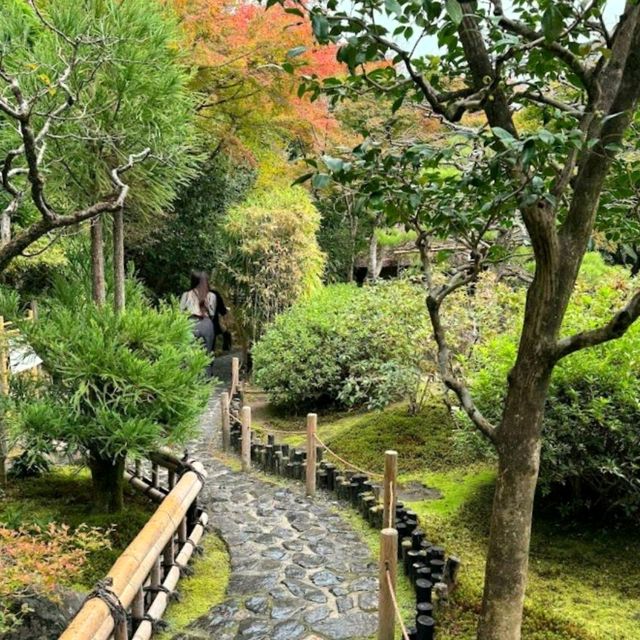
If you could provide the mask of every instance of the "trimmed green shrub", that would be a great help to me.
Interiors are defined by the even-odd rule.
[[[429,336],[423,289],[402,280],[360,288],[346,284],[330,285],[319,290],[278,317],[253,349],[255,380],[268,392],[272,403],[292,409],[319,408],[330,406],[378,408],[406,396],[420,381],[424,346]]]
[[[138,457],[164,444],[183,443],[191,433],[208,394],[208,387],[202,376],[209,358],[193,337],[190,322],[175,306],[162,306],[156,311],[149,305],[139,285],[129,280],[126,312],[116,314],[110,304],[100,308],[93,304],[86,283],[81,279],[71,281],[61,278],[54,285],[54,296],[41,301],[39,321],[21,323],[21,328],[40,357],[49,376],[37,394],[17,404],[16,425],[25,438],[48,441],[61,441],[72,451],[83,453],[92,472],[97,509],[104,511],[118,511],[122,506],[122,472],[126,455]]]
[[[640,326],[636,325],[623,337],[603,345],[576,353],[562,360],[555,369],[547,401],[539,489],[542,500],[558,507],[565,514],[588,511],[595,515],[616,513],[631,516],[640,513]],[[563,327],[564,336],[597,327],[607,322],[639,285],[624,268],[606,266],[599,254],[587,254]],[[520,318],[516,317],[512,329],[487,341],[477,349],[471,363],[476,372],[473,377],[473,391],[481,410],[493,420],[499,420],[508,372],[515,360],[517,327]]]

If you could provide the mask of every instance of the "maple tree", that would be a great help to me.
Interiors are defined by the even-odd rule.
[[[319,47],[314,41],[310,25],[286,7],[278,7],[267,12],[265,7],[241,0],[167,0],[178,13],[197,69],[192,87],[205,96],[197,108],[203,128],[213,134],[219,146],[260,148],[265,142],[295,143],[314,147],[323,146],[328,139],[338,140],[341,134],[339,124],[329,110],[326,102],[321,100],[313,102],[306,96],[298,96],[298,81],[308,73],[323,78],[345,74],[344,68],[336,59],[337,47]]]

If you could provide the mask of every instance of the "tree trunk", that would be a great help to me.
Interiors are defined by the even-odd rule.
[[[91,259],[92,281],[92,293],[93,299],[96,305],[101,306],[106,302],[106,288],[104,258],[104,243],[102,218],[100,216],[91,221]]]
[[[122,511],[124,505],[123,496],[124,480],[125,456],[119,456],[114,459],[104,457],[99,454],[91,454],[89,460],[89,467],[91,471],[94,494],[93,504],[98,513],[116,513]]]
[[[123,210],[121,209],[113,213],[113,247],[114,281],[114,307],[116,312],[122,312],[125,307],[125,266],[124,243],[124,221]]]
[[[498,431],[498,474],[493,503],[487,560],[482,614],[478,631],[478,640],[520,640],[521,628],[527,575],[534,500],[540,462],[541,432],[545,401],[552,370],[545,362],[531,361],[516,367],[512,373],[502,421]]]
[[[375,228],[373,229],[369,244],[369,257],[367,273],[367,279],[374,282],[377,278],[379,272],[378,267],[378,243]]]
[[[0,216],[0,246],[4,246],[8,244],[11,240],[11,218],[9,213],[3,212]]]

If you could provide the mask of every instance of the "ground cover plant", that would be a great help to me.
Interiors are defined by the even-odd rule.
[[[92,511],[93,488],[88,471],[79,467],[59,466],[37,478],[28,478],[11,482],[0,497],[0,595],[0,632],[5,632],[19,624],[24,596],[35,594],[56,599],[56,588],[69,588],[81,592],[88,592],[108,571],[114,562],[147,521],[154,509],[153,503],[131,491],[126,491],[126,512],[119,514],[97,514]]]

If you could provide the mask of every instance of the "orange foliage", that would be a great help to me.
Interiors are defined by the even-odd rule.
[[[318,47],[314,42],[309,21],[287,13],[279,4],[269,9],[245,0],[166,0],[172,3],[180,17],[186,33],[187,42],[197,68],[196,88],[207,95],[202,114],[212,121],[222,136],[239,136],[241,140],[260,136],[259,129],[278,130],[290,139],[297,139],[316,147],[332,136],[339,136],[339,125],[322,99],[313,103],[297,96],[298,81],[302,74],[314,74],[322,78],[343,75],[344,69],[336,60],[336,47]],[[306,50],[295,57],[287,57],[287,52],[302,47]],[[287,63],[294,65],[294,73],[287,73],[281,66]]]
[[[99,548],[109,548],[108,532],[103,532],[97,529],[81,526],[72,532],[67,525],[52,523],[45,528],[36,526],[15,530],[0,525],[0,622],[10,619],[8,611],[11,602],[17,602],[22,595],[35,592],[54,596],[56,585],[67,584],[78,575],[86,561],[88,553]]]

